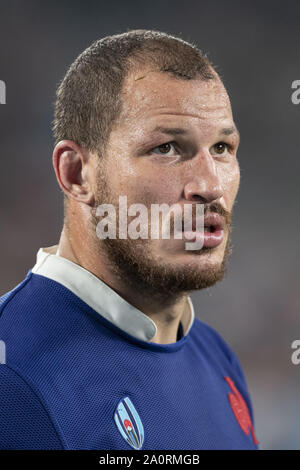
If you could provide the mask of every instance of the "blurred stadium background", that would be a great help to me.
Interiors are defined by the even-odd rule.
[[[300,319],[299,246],[300,222],[298,205],[300,200],[299,177],[300,166],[299,145],[300,107],[291,103],[291,82],[300,78],[300,32],[299,25],[300,3],[296,1],[209,1],[193,0],[139,1],[53,0],[49,1],[27,0],[0,0],[0,78],[7,84],[7,104],[0,107],[1,176],[0,193],[0,293],[4,293],[20,282],[34,263],[37,248],[57,243],[62,221],[62,199],[51,165],[52,146],[51,125],[55,89],[70,63],[95,39],[135,28],[157,29],[181,36],[198,44],[218,67],[231,97],[234,116],[241,133],[239,157],[241,169],[241,185],[234,211],[233,252],[225,280],[212,288],[192,295],[198,316],[218,330],[236,353],[242,363],[253,402],[256,432],[261,449],[300,449],[299,419],[300,367],[291,363],[291,342],[300,338]]]

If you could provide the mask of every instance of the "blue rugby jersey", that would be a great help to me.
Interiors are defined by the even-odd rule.
[[[170,344],[159,344],[151,342],[156,330],[155,322],[123,299],[103,282],[81,267],[55,254],[56,247],[39,251],[37,263],[21,284],[0,299],[0,339],[6,344],[6,364],[0,364],[0,449],[103,449],[108,450],[161,449],[258,449],[253,427],[253,411],[242,368],[236,356],[216,331],[195,317],[191,300],[183,316],[177,342]]]

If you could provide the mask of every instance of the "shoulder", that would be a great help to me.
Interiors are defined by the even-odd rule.
[[[203,321],[195,317],[195,332],[197,339],[202,345],[207,346],[211,353],[217,356],[235,367],[240,373],[242,368],[240,363],[236,355],[232,349],[223,337],[212,327]]]
[[[0,364],[0,449],[63,449],[63,444],[43,402],[27,381],[17,372],[5,364]]]
[[[197,344],[202,351],[206,358],[214,368],[219,370],[223,376],[232,379],[244,397],[247,403],[252,418],[253,420],[253,410],[245,375],[240,361],[235,353],[222,336],[211,326],[195,317],[194,338]]]
[[[27,274],[24,280],[17,285],[11,290],[0,296],[0,318],[2,313],[5,308],[14,298],[19,292],[23,290],[23,289],[27,284],[31,278],[32,274],[32,273],[31,269]]]

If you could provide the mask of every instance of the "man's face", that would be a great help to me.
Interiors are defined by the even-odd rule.
[[[101,163],[97,177],[96,204],[113,203],[117,209],[120,195],[127,196],[127,204],[141,203],[150,209],[151,204],[179,204],[182,208],[186,204],[204,204],[204,211],[215,212],[224,216],[226,222],[221,243],[213,248],[205,247],[199,250],[186,250],[186,239],[133,239],[97,240],[97,248],[107,253],[115,271],[124,276],[135,286],[153,293],[177,294],[181,292],[208,287],[223,278],[225,271],[225,261],[230,251],[231,212],[239,186],[240,174],[236,154],[239,138],[233,119],[229,98],[223,85],[219,79],[207,81],[174,79],[167,74],[149,70],[143,70],[128,75],[122,91],[123,109],[111,133],[105,157]],[[93,217],[94,227],[99,220]]]

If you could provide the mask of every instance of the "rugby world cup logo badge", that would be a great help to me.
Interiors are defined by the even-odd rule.
[[[114,419],[118,429],[123,437],[130,446],[137,450],[141,450],[144,440],[144,430],[143,425],[139,416],[134,406],[129,397],[124,397],[119,403],[114,414]]]

